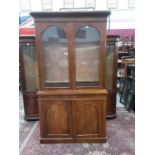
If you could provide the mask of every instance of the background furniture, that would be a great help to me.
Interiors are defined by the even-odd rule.
[[[21,89],[23,93],[23,98],[25,115],[25,119],[28,120],[38,120],[39,117],[38,110],[37,96],[36,92],[37,92],[39,87],[38,76],[38,70],[36,57],[35,44],[35,37],[33,36],[20,36],[19,41],[19,48],[20,55],[19,53],[20,63],[20,75],[19,73],[21,80],[20,79],[21,85]]]
[[[108,91],[108,95],[107,108],[107,118],[115,118],[116,116],[116,89],[117,73],[117,69],[118,51],[118,44],[120,36],[116,35],[108,35],[107,38],[107,46],[106,55],[106,59],[105,80],[105,87]]]
[[[121,40],[118,44],[118,62],[117,79],[117,88],[118,92],[122,93],[122,90],[124,78],[126,78],[127,74],[127,68],[128,64],[134,64],[135,62],[135,44],[134,35],[133,37],[129,39],[128,37],[125,38]]]
[[[125,81],[128,76],[128,71],[127,73],[128,69],[128,65],[134,65],[135,63],[135,59],[133,58],[124,58],[123,56],[123,59],[119,60],[120,68],[119,66],[117,76],[119,85],[118,90],[119,93],[121,94],[123,90],[124,81],[124,79]]]
[[[127,37],[119,43],[118,60],[118,65],[117,78],[118,92],[120,95],[120,102],[125,105],[126,108],[130,111],[135,111],[135,45],[134,36],[130,39]]]
[[[130,111],[135,111],[135,64],[129,64],[128,63],[127,68],[126,76],[122,82],[122,89],[121,93],[120,102],[125,105],[125,108]]]
[[[95,12],[32,12],[31,14],[34,18],[37,32],[36,39],[37,53],[38,57],[40,89],[38,93],[40,124],[40,130],[41,134],[40,141],[42,143],[77,142],[106,142],[106,99],[107,92],[105,89],[105,82],[104,76],[105,70],[106,38],[106,19],[111,13],[107,11],[101,11]]]

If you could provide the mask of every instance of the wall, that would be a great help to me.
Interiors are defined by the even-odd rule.
[[[107,2],[108,0],[96,0],[95,9],[96,10],[111,10],[111,15],[109,19],[108,18],[108,23],[107,28],[110,29],[134,29],[135,27],[135,9],[133,8],[129,8],[129,0],[109,0],[109,1],[113,2],[116,1],[117,7],[112,9],[108,8],[107,6]],[[30,15],[29,14],[29,12],[32,11],[43,11],[42,2],[42,0],[30,0],[31,11],[24,11],[20,10],[20,16]],[[64,7],[64,0],[52,0],[52,9],[48,11],[58,11],[61,10],[59,9]],[[74,4],[73,2],[74,8],[85,7],[85,0],[74,0]],[[29,0],[25,0],[24,1],[28,1]],[[23,0],[21,0],[19,1],[23,1]],[[135,1],[133,0],[132,0],[130,1]],[[71,1],[73,0],[69,0]],[[21,4],[20,2],[19,4]]]

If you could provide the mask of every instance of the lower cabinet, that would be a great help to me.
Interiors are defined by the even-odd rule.
[[[108,91],[107,102],[107,109],[106,107],[107,113],[106,111],[107,115],[106,117],[112,119],[110,118],[115,118],[116,116],[116,91],[110,90],[112,91]]]
[[[97,95],[91,95],[91,99],[86,96],[77,95],[65,96],[54,96],[52,95],[47,97],[39,97],[40,122],[40,129],[41,133],[40,142],[43,143],[67,143],[94,142],[105,142],[106,140],[106,98],[105,96]]]
[[[25,117],[24,115],[25,120],[37,120],[39,119],[38,108],[38,104],[37,99],[38,97],[36,92],[23,92],[23,98]]]

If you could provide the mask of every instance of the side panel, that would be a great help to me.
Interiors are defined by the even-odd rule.
[[[116,91],[109,91],[109,93],[107,97],[107,110],[106,108],[107,112],[107,116],[105,117],[110,118],[115,118],[116,116]]]
[[[39,118],[38,108],[37,95],[35,92],[31,92],[27,93],[28,92],[23,92],[24,109],[25,113],[25,119],[28,120],[38,120]]]

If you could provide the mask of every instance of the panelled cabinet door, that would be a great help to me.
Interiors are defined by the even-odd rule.
[[[74,101],[75,105],[74,104],[75,112],[75,116],[76,132],[77,138],[92,137],[98,137],[103,134],[105,134],[105,131],[102,130],[104,125],[105,128],[105,124],[102,123],[104,122],[103,120],[105,116],[105,114],[103,114],[103,110],[101,109],[105,108],[105,104],[103,104],[103,100],[84,100],[78,100]],[[89,108],[89,113],[88,111]]]
[[[50,100],[51,101],[43,101],[43,104],[40,105],[41,115],[41,123],[45,124],[44,128],[47,130],[43,130],[41,134],[44,136],[42,137],[50,137],[54,138],[71,137],[72,135],[72,128],[71,117],[72,119],[71,112],[71,101],[67,101],[55,100],[54,101]]]
[[[67,37],[65,31],[62,27],[58,26],[51,26],[44,30],[42,37],[43,51],[43,57],[44,55],[43,62],[44,60],[45,82],[44,80],[45,87],[69,87],[69,69],[68,50],[68,44]]]

